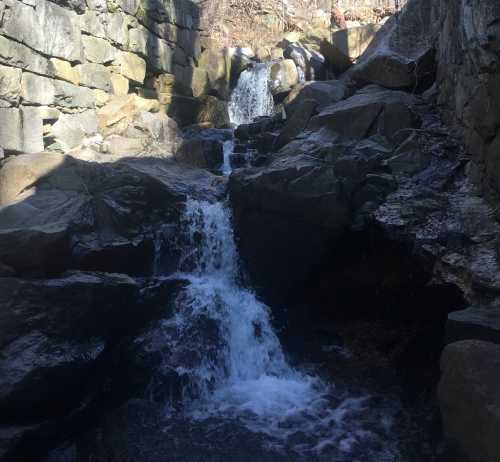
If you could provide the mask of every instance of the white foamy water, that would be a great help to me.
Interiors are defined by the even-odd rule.
[[[370,428],[373,422],[367,424],[362,417],[367,414],[369,397],[336,397],[334,388],[313,375],[295,369],[289,365],[271,323],[269,308],[258,300],[253,292],[240,284],[238,255],[234,239],[230,213],[223,203],[210,203],[191,200],[186,203],[183,234],[186,242],[179,276],[189,281],[176,316],[167,322],[177,333],[172,345],[182,351],[183,342],[194,343],[186,361],[176,364],[176,372],[190,382],[190,391],[184,403],[186,418],[199,422],[217,419],[236,419],[249,430],[268,438],[273,447],[286,447],[302,454],[347,454],[376,438]],[[387,457],[377,453],[379,461],[397,461],[396,456],[389,450]]]
[[[259,63],[241,73],[236,88],[233,90],[229,104],[229,114],[231,123],[235,125],[247,124],[252,122],[256,118],[260,116],[268,116],[273,114],[274,108],[274,101],[269,87],[270,71],[270,63]]]
[[[234,151],[234,138],[231,138],[231,139],[224,142],[223,147],[223,160],[222,173],[226,176],[231,174],[232,170],[230,159],[230,158]]]

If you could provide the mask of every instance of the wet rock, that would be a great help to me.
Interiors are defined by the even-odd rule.
[[[175,155],[177,162],[199,168],[214,169],[218,169],[222,166],[223,160],[223,144],[216,140],[203,140],[191,139],[183,142],[182,146],[177,151]]]
[[[233,173],[230,180],[229,189],[241,254],[247,267],[254,278],[255,284],[268,290],[272,287],[278,287],[285,292],[307,276],[318,255],[322,254],[327,244],[331,242],[349,226],[350,220],[348,199],[342,196],[340,182],[335,176],[332,168],[325,168],[322,163],[307,156],[299,155],[290,159],[286,158],[278,159],[263,169],[251,169]]]
[[[466,340],[448,345],[445,349],[441,360],[442,370],[442,376],[439,386],[439,398],[445,434],[448,439],[454,444],[473,462],[479,461],[494,462],[500,457],[500,443],[498,437],[500,430],[500,404],[498,391],[500,387],[500,346],[487,342],[475,340]]]
[[[217,197],[221,192],[221,184],[209,173],[191,170],[159,158],[117,158],[82,150],[79,158],[48,153],[36,156],[36,161],[30,154],[8,159],[1,170],[0,211],[0,261],[19,272],[51,272],[70,267],[110,271],[130,271],[134,274],[142,274],[150,270],[153,259],[151,240],[154,223],[175,223],[187,194],[206,199]],[[126,260],[127,250],[132,258]],[[115,259],[110,257],[119,255],[123,256]]]
[[[74,404],[75,397],[81,394],[81,386],[92,365],[103,350],[104,340],[118,334],[125,324],[134,317],[133,312],[139,296],[139,286],[134,280],[122,275],[71,273],[59,279],[30,281],[10,278],[0,280],[0,297],[4,308],[1,315],[0,329],[2,338],[0,368],[2,372],[0,382],[0,405],[3,420],[9,418],[18,420],[58,414]]]
[[[479,306],[473,306],[467,309],[459,311],[455,311],[449,314],[446,326],[446,339],[448,343],[464,340],[475,339],[500,344],[500,304],[498,300],[492,303]]]

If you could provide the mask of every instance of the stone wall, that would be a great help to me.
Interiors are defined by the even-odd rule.
[[[66,151],[76,146],[87,136],[92,136],[98,129],[96,111],[112,97],[132,93],[159,100],[161,106],[167,113],[181,116],[182,122],[189,123],[191,113],[189,109],[197,105],[196,79],[200,82],[200,73],[195,64],[201,52],[199,10],[196,4],[187,0],[0,0],[0,146],[6,152],[38,152],[45,149]],[[190,113],[183,118],[183,111]]]
[[[467,149],[472,157],[469,170],[469,176],[479,187],[484,194],[498,204],[500,197],[500,0],[471,0],[467,2],[456,0],[440,0],[438,13],[441,23],[438,45],[438,73],[439,101],[448,111],[449,118],[455,120],[463,129]]]

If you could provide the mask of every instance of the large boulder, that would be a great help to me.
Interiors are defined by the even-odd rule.
[[[150,271],[153,260],[153,237],[157,226],[168,223],[175,224],[187,196],[213,200],[220,194],[221,183],[209,173],[180,166],[173,160],[150,157],[135,158],[96,154],[91,151],[83,151],[70,156],[56,154],[22,155],[7,159],[0,171],[1,184],[0,195],[0,261],[20,274],[28,272],[44,274],[68,268],[79,268],[136,274],[143,274]]]
[[[274,147],[277,151],[287,144],[304,130],[315,111],[318,103],[313,99],[303,99],[297,107],[296,110],[288,120],[279,135],[274,144]]]
[[[321,53],[324,55],[330,68],[331,68],[337,73],[343,73],[353,65],[365,51],[374,39],[380,26],[376,24],[367,24],[362,26],[356,27],[346,28],[333,32],[331,36],[331,40],[322,40],[320,47]]]
[[[334,174],[333,167],[325,167],[324,163],[307,155],[277,158],[269,167],[261,169],[252,169],[234,173],[230,179],[229,188],[240,252],[256,286],[263,289],[267,296],[275,296],[278,287],[281,295],[285,294],[296,284],[302,283],[316,262],[318,255],[323,255],[327,247],[350,225],[350,210],[348,200],[342,194],[341,182]]]
[[[299,76],[295,62],[291,58],[274,63],[271,67],[270,73],[271,91],[274,95],[290,91],[293,87],[299,83]]]
[[[471,339],[481,340],[495,343],[500,345],[500,304],[498,300],[493,303],[479,306],[473,306],[464,310],[451,312],[448,316],[446,327],[446,339],[448,343]]]
[[[392,16],[377,33],[354,67],[350,69],[348,73],[349,77],[361,84],[372,83],[393,89],[424,89],[434,83],[435,75],[434,47],[436,36],[436,26],[439,22],[434,14],[435,1],[429,0],[410,0],[399,14]]]
[[[342,137],[350,139],[360,140],[376,133],[384,136],[389,139],[394,138],[398,131],[419,126],[419,119],[413,108],[416,102],[415,97],[404,92],[388,90],[375,85],[369,85],[347,99],[327,106],[316,116],[312,118],[309,124],[310,129],[317,130],[325,127],[335,132]]]
[[[448,439],[459,448],[464,455],[472,462],[494,462],[500,459],[500,441],[498,437],[500,433],[500,358],[500,346],[487,342],[472,340],[466,340],[448,345],[445,349],[441,361],[442,375],[439,387],[439,399],[445,434]]]
[[[350,89],[345,83],[339,80],[333,80],[331,81],[327,81],[305,82],[295,86],[284,101],[287,116],[291,116],[298,108],[304,99],[312,99],[316,101],[318,110],[322,110],[324,107],[342,100],[350,96]]]
[[[7,460],[38,460],[37,456],[52,443],[66,437],[79,413],[92,408],[94,400],[99,401],[101,394],[109,392],[117,399],[137,392],[132,386],[137,382],[142,385],[141,394],[146,386],[142,380],[135,381],[124,372],[134,358],[123,356],[131,349],[124,346],[130,345],[129,336],[138,335],[148,323],[159,318],[170,316],[169,303],[181,286],[178,281],[161,279],[138,280],[119,274],[68,272],[55,279],[36,279],[0,278],[0,299],[3,308],[0,314],[0,331],[2,338],[0,345],[0,409],[2,416],[0,424],[0,457],[8,454]],[[120,358],[120,368],[114,365],[115,355]],[[126,390],[125,383],[131,387]]]
[[[321,80],[324,78],[326,69],[325,66],[325,59],[322,54],[305,45],[300,42],[295,42],[287,45],[284,50],[284,58],[293,60],[300,71],[299,79],[308,81]]]

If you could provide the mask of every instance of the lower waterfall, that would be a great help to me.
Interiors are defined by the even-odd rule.
[[[188,284],[178,304],[177,312],[173,318],[165,321],[166,340],[177,353],[176,364],[168,363],[186,383],[181,413],[183,422],[190,421],[196,426],[219,425],[223,422],[232,422],[232,432],[245,431],[258,435],[260,444],[274,454],[286,455],[286,460],[373,461],[400,461],[396,447],[381,447],[380,442],[389,438],[393,423],[392,411],[386,404],[382,406],[367,395],[352,396],[336,391],[335,386],[322,380],[313,372],[303,371],[290,366],[272,325],[270,311],[241,281],[239,260],[234,238],[230,212],[226,204],[189,200],[186,205],[182,232],[184,240],[180,270],[174,277],[186,280]]]

